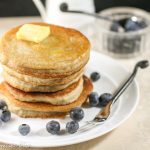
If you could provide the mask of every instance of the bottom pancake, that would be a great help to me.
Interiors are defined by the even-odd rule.
[[[93,88],[93,86],[91,82],[88,78],[84,76],[83,79],[84,79],[83,90],[81,94],[77,100],[76,100],[72,103],[65,105],[53,105],[45,103],[38,103],[24,102],[16,100],[8,91],[5,87],[4,83],[1,83],[0,86],[0,90],[1,98],[3,98],[6,102],[8,105],[10,111],[16,114],[21,117],[28,118],[60,118],[66,115],[71,109],[75,107],[80,106],[86,101],[88,96],[91,92]]]

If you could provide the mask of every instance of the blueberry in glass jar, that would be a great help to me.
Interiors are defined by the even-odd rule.
[[[128,32],[135,31],[148,27],[148,23],[143,19],[141,17],[135,16],[131,16],[133,17],[127,17],[116,20],[113,21],[110,27],[110,31],[118,32],[121,30],[119,30],[120,28],[125,29],[120,31]]]
[[[129,37],[128,35],[128,37],[124,37],[122,36],[116,35],[116,37],[112,36],[107,37],[107,40],[109,44],[107,44],[107,47],[108,51],[119,54],[132,54],[132,53],[140,51],[140,46],[142,38],[141,36],[136,35],[136,36],[134,35]]]
[[[132,34],[129,32],[138,32],[138,31],[147,27],[148,27],[148,22],[141,17],[139,16],[135,16],[132,14],[128,14],[114,14],[115,17],[118,17],[118,19],[115,19],[111,26],[110,27],[110,31],[111,31],[115,32],[113,34],[105,35],[103,36],[105,42],[105,40],[108,42],[104,43],[104,49],[105,49],[112,53],[119,54],[119,56],[131,56],[131,54],[135,54],[141,51],[141,47],[143,46],[143,39],[145,38],[144,35],[132,33]],[[122,30],[120,31],[119,29],[121,28]],[[116,25],[114,22],[117,22]]]
[[[110,26],[110,30],[115,32],[119,32],[120,25],[117,23],[112,23],[111,28]]]
[[[135,22],[134,22],[130,19],[129,19],[126,24],[125,27],[125,31],[128,32],[132,31],[136,31],[140,29],[140,26]]]
[[[147,21],[145,21],[142,19],[138,20],[138,17],[132,16],[134,17],[132,17],[127,20],[124,29],[125,27],[125,32],[137,31],[141,29],[146,28],[148,26],[146,22]]]

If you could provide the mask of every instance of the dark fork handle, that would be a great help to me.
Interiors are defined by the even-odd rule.
[[[135,77],[137,73],[138,69],[139,68],[143,69],[148,67],[149,66],[149,62],[146,60],[142,60],[144,61],[139,61],[135,66],[133,72],[125,82],[118,90],[114,95],[112,99],[102,110],[103,111],[100,111],[94,119],[94,120],[101,121],[103,119],[104,121],[104,119],[106,120],[110,114],[110,111],[112,103],[115,103],[122,94],[132,82]]]

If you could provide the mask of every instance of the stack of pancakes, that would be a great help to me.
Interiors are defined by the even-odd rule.
[[[51,32],[49,36],[41,42],[39,43],[23,40],[17,40],[16,35],[21,26],[14,28],[9,31],[2,37],[0,45],[0,60],[3,67],[3,74],[5,81],[0,84],[0,89],[1,97],[6,100],[11,111],[22,117],[38,117],[42,118],[55,117],[63,117],[69,110],[73,108],[81,105],[85,102],[93,87],[91,81],[85,76],[83,76],[84,68],[89,59],[90,49],[90,44],[87,38],[79,32],[73,29],[70,29],[54,25],[51,25],[43,23],[31,23],[34,24],[50,27]]]

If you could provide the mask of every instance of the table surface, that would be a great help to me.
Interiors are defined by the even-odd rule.
[[[138,75],[137,76],[137,80],[139,84],[140,90],[140,102],[138,106],[132,116],[123,124],[116,129],[109,133],[105,135],[87,142],[82,143],[74,145],[56,148],[50,148],[48,149],[57,150],[74,150],[78,149],[83,150],[96,150],[100,149],[105,150],[141,150],[141,149],[145,150],[149,150],[150,148],[150,95],[150,67],[143,72],[143,71],[139,71]],[[20,18],[0,18],[0,36],[8,29],[17,25],[29,22],[40,21],[42,20],[38,17],[22,17]],[[119,62],[125,66],[131,71],[135,63],[139,60],[146,59],[150,60],[150,51],[146,51],[141,55],[140,56],[128,59],[115,59]],[[14,150],[18,149],[25,150],[25,149],[32,150],[37,148],[27,148],[17,147],[6,145],[4,145],[0,144],[0,149],[7,150]]]

